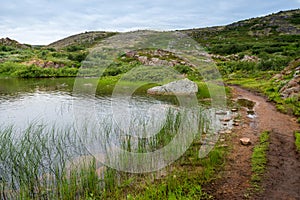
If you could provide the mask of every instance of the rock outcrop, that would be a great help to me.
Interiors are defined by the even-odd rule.
[[[22,44],[15,40],[11,39],[7,37],[5,38],[1,38],[0,41],[0,45],[7,46],[9,46],[19,48],[25,48],[23,49],[27,48],[30,48],[29,44],[28,46],[24,44]]]
[[[138,52],[136,51],[132,51],[126,52],[126,57],[129,58],[133,58],[137,60],[143,64],[143,65],[156,66],[170,66],[172,67],[178,65],[186,65],[191,67],[195,67],[193,65],[184,59],[178,57],[173,53],[165,50],[159,49],[155,50],[151,50]]]
[[[172,82],[169,83],[164,85],[151,88],[147,90],[148,95],[149,94],[156,95],[192,95],[198,92],[198,87],[196,83],[186,78],[184,79]]]
[[[281,96],[284,98],[295,97],[299,97],[300,93],[300,74],[298,74],[292,78],[285,86],[280,89]]]
[[[284,83],[284,86],[280,89],[279,93],[280,92],[282,98],[288,98],[292,97],[299,98],[300,96],[300,59],[296,59],[296,60],[290,63],[289,66],[284,69],[281,73],[274,76],[273,79],[274,80],[277,82],[282,83]]]
[[[22,63],[29,66],[30,65],[35,65],[42,68],[62,68],[66,66],[62,63],[58,63],[51,61],[46,61],[38,59],[36,59]]]

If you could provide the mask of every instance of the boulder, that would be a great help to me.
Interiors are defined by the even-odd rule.
[[[294,77],[283,87],[281,89],[279,92],[280,92],[282,97],[285,98],[294,97],[298,97],[300,90],[300,75],[299,77],[298,75]]]
[[[197,84],[190,80],[186,78],[184,79],[172,82],[169,83],[164,85],[151,88],[147,90],[148,95],[149,94],[156,95],[192,95],[198,92],[198,88]]]

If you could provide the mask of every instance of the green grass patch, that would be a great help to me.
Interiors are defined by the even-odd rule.
[[[252,175],[251,179],[252,187],[256,190],[254,191],[258,191],[261,189],[260,185],[262,178],[263,175],[265,171],[267,162],[267,156],[266,154],[269,148],[269,133],[270,132],[266,131],[262,133],[259,138],[259,144],[257,144],[254,148],[251,160],[252,171]]]
[[[149,183],[149,182],[144,185],[145,189],[142,193],[138,194],[128,194],[126,199],[147,200],[156,199],[161,200],[170,199],[174,200],[179,199],[193,200],[194,199],[213,199],[212,195],[209,195],[202,190],[201,181],[197,180],[198,178],[195,174],[191,174],[184,172],[180,173],[175,173],[155,183]]]
[[[300,132],[296,131],[295,134],[295,143],[297,151],[300,152]]]
[[[116,190],[122,190],[117,193],[124,195],[122,197],[118,196],[121,199],[133,199],[144,200],[157,199],[161,200],[168,199],[184,199],[188,200],[199,199],[213,199],[213,196],[210,195],[203,190],[203,186],[215,179],[218,171],[222,169],[225,161],[225,155],[227,150],[224,148],[215,147],[205,158],[199,159],[197,149],[200,147],[196,145],[192,145],[184,155],[177,161],[170,166],[166,168],[167,174],[165,177],[156,179],[145,178],[142,182],[136,182],[131,187],[123,188],[119,188]],[[117,197],[115,193],[109,195],[112,199]]]

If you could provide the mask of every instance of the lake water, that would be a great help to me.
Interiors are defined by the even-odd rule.
[[[68,78],[62,78],[58,79],[0,79],[0,125],[4,126],[8,126],[12,125],[16,128],[23,129],[34,123],[61,127],[62,126],[72,126],[77,123],[82,123],[87,113],[92,113],[96,116],[96,120],[100,121],[106,119],[114,113],[116,117],[120,116],[119,112],[124,112],[129,109],[132,116],[141,116],[145,120],[150,120],[149,117],[155,119],[164,117],[165,109],[172,104],[167,101],[162,101],[145,96],[133,96],[129,99],[126,97],[112,98],[111,95],[83,95],[73,94],[73,87],[74,79]],[[112,106],[117,106],[124,105],[124,110],[117,112]],[[123,120],[127,121],[129,119],[125,118]]]
[[[220,120],[226,116],[216,114],[216,108],[205,109],[200,106],[187,107],[179,105],[177,101],[171,98],[165,99],[159,99],[146,95],[146,92],[138,95],[125,96],[121,95],[81,93],[73,90],[74,79],[70,78],[61,78],[57,79],[0,79],[0,125],[2,128],[12,126],[15,131],[18,139],[30,125],[41,126],[51,129],[64,130],[72,128],[83,143],[88,149],[89,154],[98,155],[101,161],[115,168],[127,171],[149,171],[163,167],[175,160],[184,153],[195,137],[199,137],[203,133],[215,134],[220,130],[229,127],[224,127]],[[103,155],[112,154],[116,157],[125,153],[122,149],[128,150],[129,143],[131,151],[136,152],[140,151],[141,141],[144,151],[156,152],[151,155],[145,154],[144,158],[129,157],[136,154],[126,154],[126,159],[131,161],[130,169],[119,167],[119,161],[111,160],[107,161],[107,157],[102,159]],[[164,141],[163,145],[171,144],[169,149],[162,148],[162,144],[156,141],[158,137]],[[206,137],[207,142],[216,142],[218,137],[214,136],[212,137]],[[189,97],[185,97],[184,101],[194,101]],[[138,163],[135,169],[132,163]],[[142,163],[146,168],[139,168]],[[83,87],[91,87],[89,83]],[[114,152],[116,148],[122,150]],[[164,162],[158,164],[156,160]],[[178,116],[180,116],[180,124],[178,121]]]

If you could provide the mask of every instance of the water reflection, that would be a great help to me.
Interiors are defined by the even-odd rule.
[[[160,118],[164,116],[159,112],[161,109],[160,105],[171,105],[172,103],[165,99],[164,100],[160,100],[143,96],[133,96],[129,102],[124,97],[116,98],[112,98],[110,95],[94,96],[83,94],[74,96],[72,93],[72,86],[74,79],[67,78],[63,79],[5,79],[0,79],[0,125],[13,125],[14,127],[23,129],[27,127],[30,123],[35,122],[52,126],[72,126],[76,123],[85,121],[89,113],[96,113],[96,119],[88,119],[101,121],[112,116],[113,112],[112,106],[118,105],[118,109],[114,110],[116,112],[119,108],[129,109],[132,115],[136,118],[139,116],[143,116],[143,121],[150,120],[149,116],[155,116],[151,118]],[[80,112],[73,113],[74,103],[75,101],[76,111],[80,110]],[[125,116],[125,123],[128,123]]]

